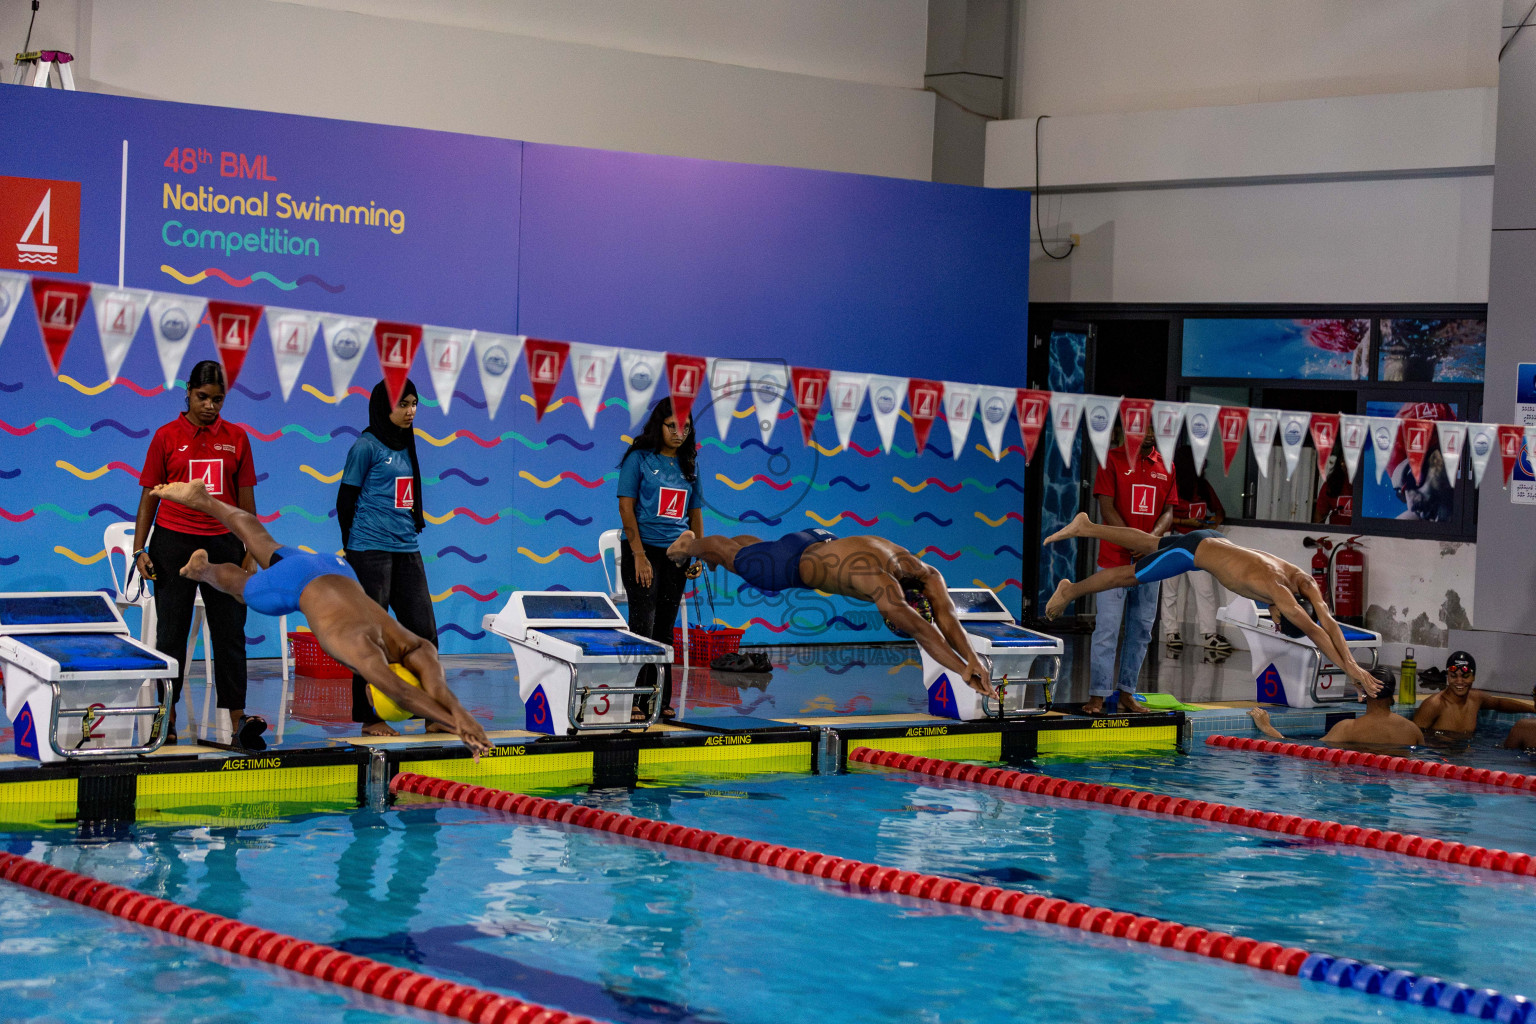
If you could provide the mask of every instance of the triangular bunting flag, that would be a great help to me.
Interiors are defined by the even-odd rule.
[[[1185,403],[1183,409],[1183,418],[1186,432],[1189,438],[1195,475],[1203,475],[1210,445],[1216,434],[1221,407],[1215,404],[1195,403]]]
[[[1472,462],[1475,487],[1480,487],[1486,467],[1493,452],[1498,446],[1497,425],[1484,423],[1469,423],[1468,428],[1468,436],[1466,444]]]
[[[454,391],[463,369],[468,361],[475,331],[437,326],[422,326],[422,342],[427,366],[441,414],[448,415]]]
[[[10,324],[21,304],[30,279],[28,275],[6,271],[0,271],[0,343],[3,343]]]
[[[525,339],[524,353],[536,410],[536,420],[541,420],[562,374],[570,350],[567,342],[530,338]]]
[[[332,396],[339,401],[345,398],[368,341],[372,336],[376,320],[369,318],[321,314],[320,321],[325,343],[332,385]]]
[[[1099,467],[1106,465],[1109,444],[1120,402],[1120,398],[1086,394],[1083,398],[1083,418]]]
[[[1150,400],[1135,398],[1122,398],[1119,413],[1124,434],[1126,455],[1132,464],[1151,426],[1150,418],[1154,402]],[[1171,467],[1172,461],[1171,456],[1164,459],[1165,466]]]
[[[147,311],[156,344],[157,353],[161,366],[166,390],[173,389],[183,359],[193,334],[203,318],[207,300],[201,297],[162,292],[157,292],[149,302]]]
[[[933,422],[942,406],[945,385],[941,382],[912,377],[908,381],[907,390],[908,407],[912,420],[916,454],[921,455],[925,448]]]
[[[893,441],[895,429],[908,387],[908,378],[879,375],[868,375],[868,392],[874,418],[884,452],[889,455]]]
[[[378,321],[375,326],[374,335],[376,349],[391,408],[398,403],[422,340],[422,329],[420,325],[396,322]]]
[[[310,351],[320,324],[320,314],[301,310],[268,306],[266,310],[266,318],[283,400],[288,401],[302,367]]]
[[[570,343],[569,354],[579,403],[589,428],[595,428],[595,419],[602,406],[604,392],[618,356],[618,348],[577,343]]]
[[[1224,473],[1229,475],[1232,462],[1240,446],[1245,432],[1249,411],[1247,407],[1231,407],[1221,406],[1217,414],[1217,421],[1223,450],[1224,464]],[[1192,427],[1195,422],[1190,412],[1185,417]]]
[[[91,286],[84,283],[52,280],[34,277],[31,282],[35,308],[41,335],[53,374],[57,377],[68,344],[85,308]]]
[[[208,303],[208,314],[217,351],[223,367],[228,389],[234,387],[250,349],[263,308],[259,305],[211,299]]]
[[[1362,452],[1370,437],[1370,426],[1369,417],[1348,415],[1339,415],[1338,443],[1342,451],[1349,480],[1353,481],[1357,474]]]
[[[1338,436],[1339,422],[1339,414],[1314,413],[1311,417],[1310,432],[1317,455],[1317,466],[1320,477],[1324,471]]]
[[[703,357],[690,356],[667,353],[665,357],[668,383],[674,416],[680,430],[690,420],[692,407],[706,388],[707,363]]]
[[[1279,435],[1286,465],[1286,480],[1292,479],[1307,435],[1311,414],[1306,412],[1283,411],[1280,415]],[[1318,467],[1320,472],[1322,468],[1321,462]]]
[[[1165,466],[1171,469],[1180,431],[1185,419],[1186,407],[1184,403],[1158,401],[1151,404],[1151,420],[1157,446]],[[1207,416],[1205,430],[1205,442],[1204,447],[1208,448],[1210,436],[1210,420]],[[1203,466],[1203,451],[1200,461]],[[1125,410],[1122,406],[1122,418]]]
[[[476,330],[472,334],[472,343],[475,353],[482,391],[487,402],[488,418],[494,419],[505,394],[512,375],[511,371],[520,353],[525,340],[524,336],[503,334]]]
[[[978,405],[988,448],[996,461],[1000,461],[1003,453],[1003,438],[1016,396],[1016,389],[982,385],[978,390]]]
[[[1458,478],[1460,461],[1467,437],[1468,426],[1465,422],[1449,421],[1437,421],[1436,425],[1439,445],[1445,465],[1446,474],[1454,486]]]
[[[1524,435],[1524,428],[1520,426],[1501,424],[1497,426],[1498,445],[1502,461],[1502,483],[1507,489],[1514,468],[1520,458]]]
[[[707,363],[710,386],[710,398],[719,437],[723,441],[727,440],[730,427],[743,395],[747,392],[749,384],[750,365],[747,361],[735,359],[711,358]]]
[[[1423,481],[1422,468],[1434,436],[1434,421],[1425,419],[1404,419],[1401,431],[1404,452],[1415,480]]]
[[[944,412],[949,429],[952,445],[952,457],[957,460],[961,457],[976,412],[979,389],[977,385],[959,384],[946,381],[942,383]]]
[[[870,374],[830,371],[828,378],[828,399],[840,448],[847,449],[851,439],[851,435],[871,384]],[[881,437],[889,451],[889,439],[894,433],[894,419],[889,434],[882,432]]]
[[[762,443],[766,446],[770,443],[784,397],[789,388],[788,369],[784,364],[755,362],[750,365],[751,390]]]
[[[1279,429],[1280,411],[1271,409],[1250,408],[1248,419],[1248,428],[1250,443],[1255,454],[1256,464],[1261,476],[1267,476],[1272,449]]]
[[[148,290],[117,288],[105,285],[91,284],[91,294],[108,380],[114,383],[151,298],[154,292]]]
[[[619,351],[620,370],[623,380],[630,419],[630,429],[634,430],[647,415],[652,396],[666,368],[666,358],[665,353],[625,348]]]
[[[1374,454],[1375,480],[1379,484],[1397,441],[1398,431],[1402,422],[1395,417],[1369,417],[1371,441]]]
[[[791,367],[790,374],[794,401],[804,444],[809,445],[813,438],[816,421],[827,393],[831,374],[829,370],[799,367]],[[859,396],[862,402],[862,391]]]
[[[1016,390],[1015,407],[1027,464],[1032,461],[1041,433],[1049,418],[1052,398],[1051,392],[1043,390],[1021,388]]]
[[[1072,465],[1073,448],[1076,438],[1078,427],[1083,415],[1085,399],[1083,395],[1058,392],[1053,392],[1050,399],[1051,417],[1054,436],[1063,465],[1068,467]]]

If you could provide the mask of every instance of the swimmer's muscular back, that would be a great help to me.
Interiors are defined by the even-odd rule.
[[[1240,596],[1271,605],[1281,591],[1288,593],[1293,597],[1309,594],[1308,585],[1316,586],[1311,576],[1296,566],[1269,553],[1237,545],[1223,538],[1206,538],[1197,548],[1195,562],[1197,568],[1210,572],[1228,589]]]
[[[866,535],[847,537],[813,545],[802,554],[799,566],[801,578],[807,587],[856,599],[873,601],[883,588],[904,577],[926,578],[937,573],[909,551],[883,538]]]

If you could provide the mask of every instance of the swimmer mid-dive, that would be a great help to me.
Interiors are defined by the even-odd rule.
[[[752,536],[698,536],[685,530],[667,550],[668,557],[680,565],[697,556],[713,567],[724,567],[761,591],[774,592],[793,589],[811,589],[873,603],[891,627],[907,634],[942,666],[960,675],[970,687],[988,696],[997,695],[988,672],[972,648],[959,621],[942,574],[899,545],[874,535],[839,538],[824,529],[809,529],[766,542]],[[926,606],[927,616],[913,606]]]
[[[248,573],[236,563],[211,564],[203,550],[194,551],[181,573],[244,601],[253,610],[273,616],[303,611],[317,642],[326,653],[356,672],[401,707],[428,720],[428,731],[456,732],[476,757],[493,749],[481,725],[465,711],[449,689],[434,645],[404,628],[364,592],[345,559],[279,545],[255,516],[209,496],[201,480],[158,485],[151,492],[155,498],[175,501],[217,518],[241,540],[262,571]],[[420,689],[404,681],[391,669],[391,663],[405,666],[421,683]]]
[[[1137,557],[1134,564],[1102,570],[1081,581],[1061,580],[1046,607],[1046,619],[1058,617],[1070,602],[1084,595],[1160,581],[1193,570],[1207,571],[1231,592],[1269,606],[1272,615],[1283,630],[1287,623],[1312,641],[1323,654],[1343,671],[1366,696],[1375,696],[1382,685],[1357,663],[1311,574],[1271,554],[1236,545],[1214,530],[1195,530],[1183,535],[1156,536],[1134,528],[1099,525],[1080,512],[1068,526],[1045,539],[1044,544],[1075,537],[1097,538],[1123,547]]]

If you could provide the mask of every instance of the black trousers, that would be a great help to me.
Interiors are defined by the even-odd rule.
[[[178,575],[194,551],[206,549],[210,563],[241,563],[246,551],[234,534],[202,535],[184,533],[156,526],[149,542],[149,556],[155,568],[154,594],[157,622],[155,646],[158,651],[181,662],[181,674],[174,685],[175,701],[179,701],[189,668],[186,652],[197,592],[201,589],[214,659],[214,679],[219,709],[242,709],[246,706],[247,670],[245,651],[245,627],[248,610],[243,602],[206,584]]]
[[[437,627],[423,560],[419,552],[399,552],[346,550],[346,559],[355,572],[364,591],[380,606],[392,612],[399,623],[414,634],[435,645],[437,641]],[[367,726],[380,721],[367,695],[367,681],[361,676],[354,673],[352,685],[352,720]]]
[[[686,569],[671,561],[666,554],[666,548],[646,544],[642,545],[654,573],[650,587],[642,586],[637,579],[633,552],[627,542],[621,547],[620,570],[629,605],[628,623],[632,632],[668,645],[673,644],[673,630],[687,582]],[[654,685],[656,665],[643,665],[636,685],[646,686]],[[663,708],[670,707],[672,702],[672,674],[667,670],[663,683]]]

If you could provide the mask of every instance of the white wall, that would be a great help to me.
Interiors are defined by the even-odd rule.
[[[73,50],[83,87],[105,92],[402,125],[579,146],[929,179],[935,98],[922,90],[927,28],[927,0],[628,0],[620,5],[598,0],[319,0],[49,0],[32,45]],[[0,9],[0,49],[21,47],[28,5],[10,2]]]

